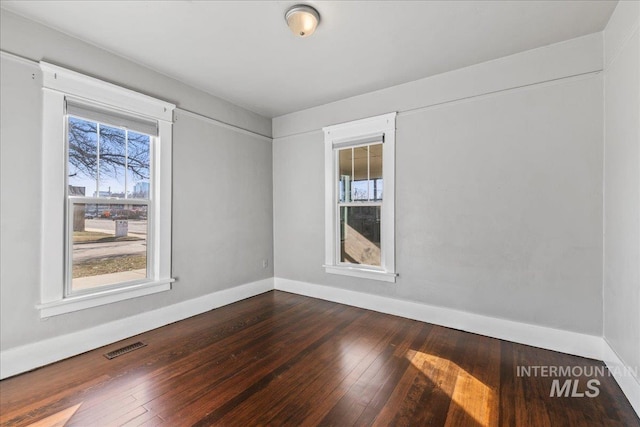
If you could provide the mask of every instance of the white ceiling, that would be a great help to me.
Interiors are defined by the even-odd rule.
[[[2,7],[72,35],[267,117],[272,117],[429,76],[602,30],[616,5],[613,1],[308,1],[321,13],[321,23],[314,35],[303,39],[294,37],[285,24],[284,13],[296,1],[110,1],[2,1]]]

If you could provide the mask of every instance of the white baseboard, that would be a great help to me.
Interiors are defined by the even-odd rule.
[[[266,279],[219,291],[158,309],[68,334],[10,349],[0,352],[0,380],[21,373],[133,336],[186,318],[266,292],[274,289],[273,278]]]
[[[601,337],[518,322],[451,309],[369,294],[332,287],[279,278],[274,278],[275,289],[326,300],[439,325],[496,338],[575,355],[602,360],[603,354],[603,341]]]
[[[640,378],[637,378],[632,375],[632,371],[618,356],[607,341],[603,337],[604,349],[604,355],[603,360],[634,409],[639,418],[640,416]],[[636,369],[640,369],[640,367],[636,367]]]

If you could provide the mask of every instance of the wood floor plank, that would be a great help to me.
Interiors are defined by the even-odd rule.
[[[162,401],[155,401],[146,406],[156,411],[162,418],[180,425],[198,422],[198,416],[194,414],[192,407],[201,408],[207,412],[207,422],[213,422],[249,396],[266,386],[274,377],[287,368],[292,359],[313,350],[328,333],[338,327],[342,327],[352,321],[357,315],[337,306],[325,312],[316,314],[316,319],[323,319],[319,327],[310,317],[299,322],[289,322],[276,326],[275,336],[278,337],[280,332],[286,335],[290,328],[299,328],[303,330],[284,341],[276,340],[270,347],[275,350],[265,353],[263,358],[251,363],[244,363],[254,361],[254,356],[250,353],[245,354],[243,361],[231,365],[230,370],[220,369],[221,378],[217,372],[212,373],[214,380],[207,383],[197,385],[187,394],[188,405],[180,405],[178,411],[175,398],[168,400],[163,396]],[[179,400],[184,401],[181,395]]]
[[[157,415],[150,411],[144,410],[143,407],[144,412],[140,415],[121,424],[121,426],[126,427],[138,427],[143,425],[155,421],[158,425],[162,420]],[[151,424],[154,425],[156,424]]]
[[[397,355],[403,357],[407,362],[407,367],[404,371],[400,369],[396,370],[395,375],[388,377],[381,386],[356,421],[357,425],[371,425],[381,411],[386,405],[396,388],[398,382],[397,378],[402,378],[406,372],[410,369],[408,363],[411,363],[409,355],[413,348],[420,348],[427,339],[432,330],[432,325],[417,322],[416,326],[420,326],[420,330],[407,350],[399,349],[405,353]],[[403,362],[401,366],[405,366],[404,359]]]
[[[180,400],[189,401],[193,396],[194,400],[203,390],[208,389],[237,375],[238,372],[253,366],[274,353],[283,352],[285,345],[285,337],[293,328],[312,324],[311,314],[319,314],[318,309],[314,312],[299,306],[297,309],[288,311],[281,316],[275,315],[261,323],[249,326],[238,332],[191,353],[173,365],[166,367],[173,373],[163,375],[159,382],[155,383],[153,389],[135,393],[135,397],[143,401],[149,410],[163,409],[165,400],[172,400],[172,408],[177,409]],[[341,308],[333,306],[327,306],[328,315]],[[270,346],[265,346],[265,336],[276,343]],[[176,386],[175,376],[180,376],[181,382]],[[200,388],[195,387],[196,383],[201,384]]]
[[[5,426],[51,425],[83,426],[243,426],[264,425],[283,426],[348,425],[407,426],[603,426],[640,427],[640,421],[609,372],[594,374],[605,368],[602,362],[559,353],[274,290],[128,339],[0,382],[0,425]],[[549,396],[553,381],[576,380],[582,392],[590,378],[599,380],[598,397]],[[584,369],[583,374],[562,378],[540,375],[518,375],[519,367],[558,366]],[[103,357],[104,353],[140,339],[148,346],[109,361]]]
[[[500,349],[498,340],[471,334],[466,341],[468,350],[464,352],[465,356],[458,365],[458,375],[452,396],[452,403],[449,409],[445,426],[472,425],[484,426],[485,425],[494,426],[498,424],[499,416],[498,396],[499,368]]]
[[[224,391],[233,397],[198,421],[194,426],[207,426],[217,422],[231,410],[250,397],[264,389],[273,381],[309,354],[314,352],[326,342],[333,338],[333,333],[347,326],[363,313],[348,312],[337,313],[321,327],[315,326],[311,332],[307,335],[305,340],[300,342],[300,346],[292,346],[292,352],[276,359],[262,367],[266,369],[257,371],[257,375],[248,377],[250,383],[248,387],[241,385],[247,380],[244,378],[231,386],[227,385]],[[210,405],[212,396],[204,396],[202,400],[206,400],[206,405]],[[217,394],[214,390],[211,394]],[[235,389],[235,384],[239,386]]]
[[[406,425],[410,422],[418,422],[422,425],[444,425],[449,408],[458,372],[457,365],[451,360],[455,353],[455,349],[464,338],[458,331],[452,331],[445,328],[434,326],[430,330],[426,340],[418,347],[407,353],[407,357],[412,364],[397,384],[394,392],[377,416],[373,425],[377,426],[398,425]]]
[[[299,414],[309,414],[311,402],[301,402],[290,405],[292,394],[306,394],[313,395],[315,399],[319,399],[323,391],[331,388],[330,381],[339,379],[342,371],[351,369],[357,362],[353,357],[349,357],[345,360],[346,355],[364,358],[363,350],[370,342],[370,337],[362,325],[371,319],[370,315],[366,314],[338,332],[332,340],[324,342],[315,352],[307,354],[302,358],[291,364],[289,369],[281,374],[264,389],[250,397],[220,419],[220,424],[224,425],[232,422],[251,424],[281,424],[283,414],[290,423]],[[346,339],[353,333],[359,336],[355,339]]]
[[[124,425],[127,423],[148,412],[144,407],[138,405],[131,408],[122,409],[117,411],[115,411],[108,416],[96,421],[99,425],[120,426]]]
[[[416,341],[422,338],[419,332],[424,331],[423,325],[417,322],[405,325],[406,330],[398,334],[393,345],[384,350],[374,362],[353,385],[349,390],[324,418],[319,425],[354,425],[381,390],[387,388],[391,389],[393,387],[386,387],[390,383],[396,383],[403,375],[409,364],[405,356],[407,351],[412,347],[416,346]]]
[[[377,344],[372,344],[368,349],[370,350],[359,348],[360,352],[364,350],[366,354],[364,357],[358,358],[358,353],[348,355],[347,360],[357,362],[353,368],[345,376],[340,376],[330,383],[330,386],[320,388],[325,391],[319,395],[314,391],[310,395],[319,396],[317,400],[305,402],[305,405],[310,408],[306,414],[299,411],[294,418],[283,410],[279,417],[271,421],[284,421],[289,425],[312,426],[319,424],[320,422],[337,402],[341,400],[345,394],[349,392],[351,385],[357,381],[371,366],[376,360],[381,352],[390,346],[395,346],[394,342],[396,341],[402,325],[394,322],[384,322],[381,324],[373,322],[370,328],[383,334]]]
[[[499,427],[511,427],[516,425],[516,413],[515,409],[516,387],[513,348],[513,344],[506,341],[500,341],[500,358],[499,407]]]

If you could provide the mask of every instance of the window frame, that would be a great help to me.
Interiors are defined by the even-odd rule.
[[[387,114],[330,126],[323,127],[325,146],[325,262],[324,266],[326,273],[351,276],[395,283],[397,275],[395,268],[395,124],[397,112]],[[339,258],[340,232],[339,209],[341,205],[339,198],[339,149],[373,144],[382,139],[383,160],[382,171],[384,196],[381,205],[381,263],[380,267],[340,262]],[[364,204],[353,202],[357,206],[366,206],[377,203],[368,202]]]
[[[173,112],[175,105],[45,62],[40,62],[42,77],[42,207],[41,286],[40,304],[36,305],[41,317],[48,317],[169,290],[174,280],[171,276],[171,166]],[[100,287],[94,292],[84,292],[67,295],[67,274],[70,263],[67,236],[72,202],[67,195],[67,115],[65,109],[65,100],[68,96],[136,116],[142,116],[157,122],[158,133],[151,148],[150,170],[152,183],[148,203],[150,209],[147,238],[151,245],[147,279],[127,282],[113,286]],[[82,198],[98,202],[101,198]]]
[[[65,182],[65,221],[65,259],[64,298],[93,294],[99,292],[92,289],[73,290],[73,236],[74,206],[78,204],[92,205],[135,205],[147,207],[147,216],[146,259],[145,278],[125,281],[99,286],[99,290],[125,288],[137,284],[142,284],[149,281],[152,276],[151,269],[155,262],[154,257],[154,241],[148,230],[152,230],[154,225],[153,192],[149,193],[146,199],[142,199],[133,197],[129,198],[127,194],[127,171],[125,165],[125,192],[124,197],[106,197],[100,196],[99,184],[96,188],[97,197],[69,195],[69,182]],[[65,179],[69,178],[69,122],[71,117],[96,124],[96,132],[99,133],[102,125],[112,128],[123,130],[128,139],[128,129],[123,126],[109,124],[102,120],[95,118],[83,117],[82,115],[70,113],[67,106],[65,117]],[[159,135],[143,134],[150,138],[149,145],[149,169],[150,173],[149,184],[152,191],[155,186],[153,176],[155,156],[154,152],[159,140]],[[65,96],[65,101],[78,101],[74,98]],[[98,167],[97,181],[99,182],[100,173]],[[141,133],[135,129],[134,133]]]

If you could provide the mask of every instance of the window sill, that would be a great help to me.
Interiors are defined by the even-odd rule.
[[[370,269],[347,266],[324,265],[326,273],[344,275],[363,278],[394,283],[396,282],[396,277],[399,275],[395,273],[391,273],[381,270]]]
[[[171,289],[171,284],[175,279],[170,278],[151,282],[145,282],[124,288],[112,289],[97,293],[68,297],[60,300],[37,305],[36,308],[40,310],[40,317],[45,318],[85,309],[152,294],[169,290]]]

